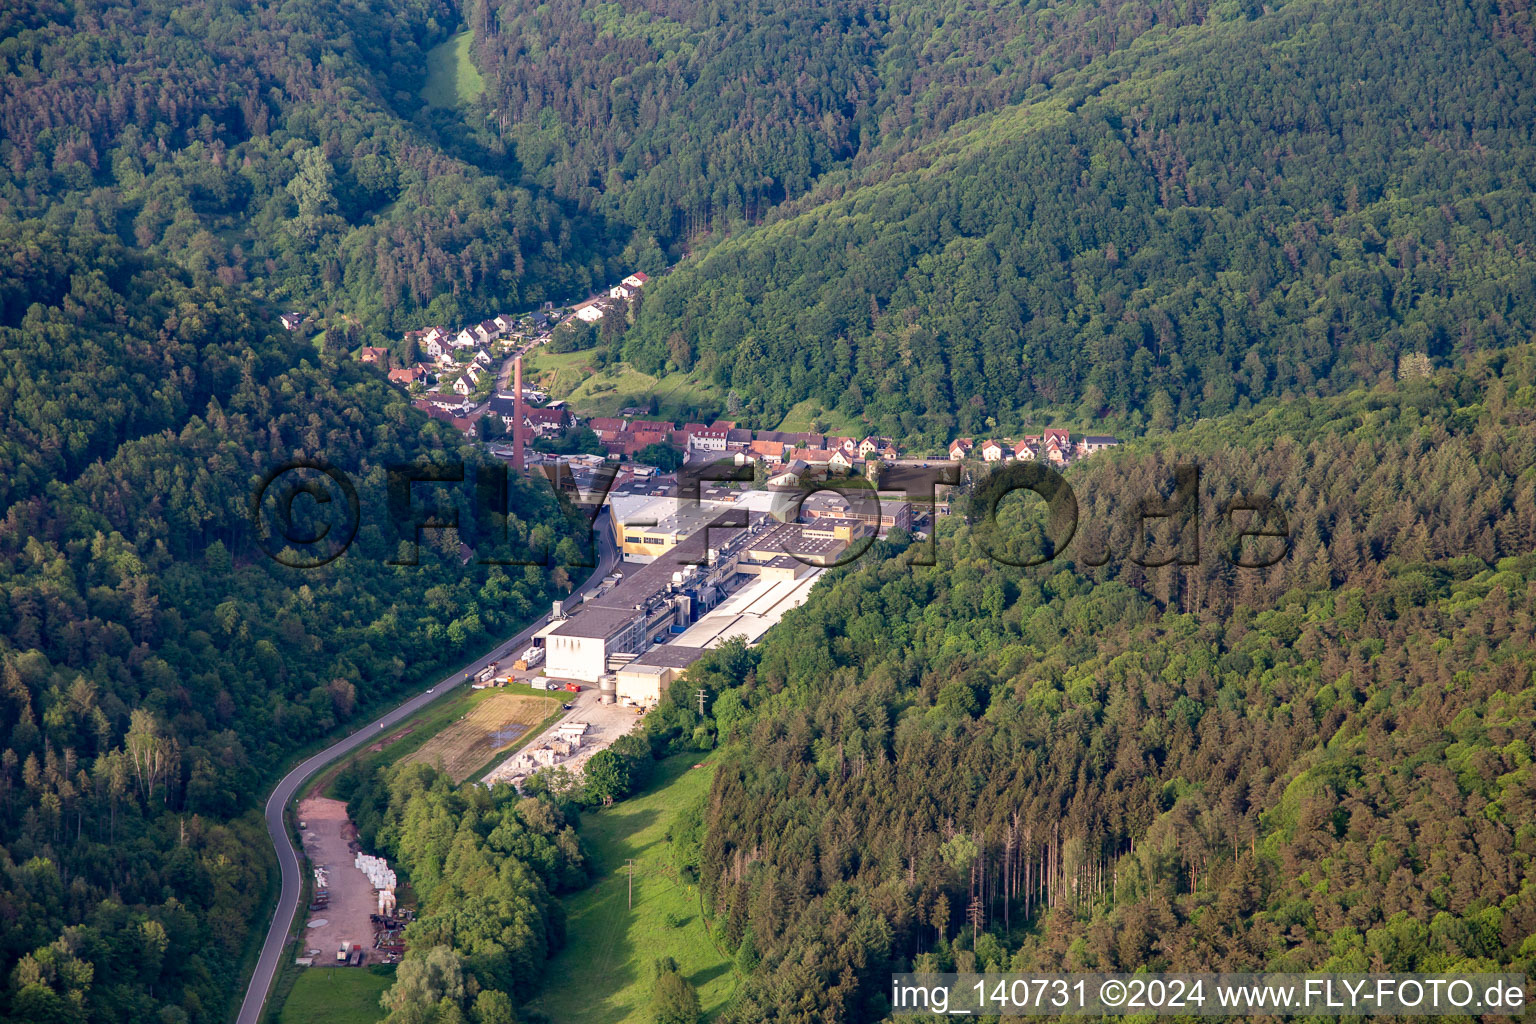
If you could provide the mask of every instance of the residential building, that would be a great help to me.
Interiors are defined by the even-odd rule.
[[[722,452],[726,451],[730,430],[710,427],[690,431],[688,439],[689,447],[701,451]]]

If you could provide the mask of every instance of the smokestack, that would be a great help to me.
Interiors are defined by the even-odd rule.
[[[513,469],[520,474],[524,471],[524,442],[523,438],[524,422],[522,355],[517,355],[514,360],[513,388],[514,392],[514,410],[513,443],[514,450]]]

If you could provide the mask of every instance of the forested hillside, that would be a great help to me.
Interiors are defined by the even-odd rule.
[[[461,435],[419,414],[377,371],[292,348],[244,299],[81,228],[53,228],[34,220],[0,235],[6,286],[0,324],[5,514],[0,528],[0,918],[0,1018],[21,1021],[221,1021],[240,982],[236,969],[254,923],[263,921],[270,853],[255,806],[272,775],[297,749],[466,656],[528,617],[555,593],[553,570],[462,566],[456,542],[429,533],[420,568],[389,566],[400,549],[384,513],[386,463],[467,455]],[[349,553],[321,568],[300,570],[276,564],[254,542],[249,502],[263,474],[289,458],[326,459],[350,475],[359,493],[362,526]],[[514,485],[509,526],[513,538],[558,542],[571,525],[549,494]]]
[[[695,0],[542,4],[529,0],[473,0],[468,19],[476,34],[479,63],[493,84],[485,101],[520,158],[554,193],[638,227],[665,244],[767,217],[777,204],[805,196],[825,174],[894,157],[960,123],[1042,91],[1054,76],[1127,45],[1143,32],[1201,22],[1208,14],[1206,2],[1172,5],[1126,0],[1080,0],[1067,4],[957,3],[947,0],[792,2],[778,0],[730,10]]]
[[[62,206],[73,219],[181,263],[201,283],[241,284],[278,308],[322,315],[357,342],[398,342],[398,328],[466,321],[581,294],[619,269],[604,262],[628,241],[586,218],[571,218],[549,194],[524,184],[513,156],[487,146],[477,120],[428,113],[415,92],[426,78],[426,52],[458,18],[447,0],[336,5],[316,0],[267,7],[214,0],[191,5],[157,1],[140,5],[39,3],[8,7],[0,19],[0,210],[26,218]]]
[[[770,423],[801,399],[869,419],[886,433],[936,442],[1031,424],[1044,410],[1084,427],[1166,427],[1270,397],[1333,393],[1391,375],[1401,354],[1426,353],[1441,366],[1467,353],[1527,340],[1536,321],[1532,195],[1536,165],[1536,27],[1528,5],[1297,1],[1247,11],[1228,4],[1184,28],[1159,28],[1024,95],[1017,105],[966,121],[942,139],[828,178],[807,196],[688,262],[650,289],[624,352],[640,369],[690,368],[746,399],[746,417]],[[1000,44],[999,65],[1019,48]],[[1088,17],[1070,4],[1060,18]]]
[[[538,989],[548,955],[564,942],[564,916],[556,896],[586,883],[586,864],[576,832],[553,800],[521,796],[510,786],[453,788],[448,777],[423,764],[406,764],[369,773],[349,770],[340,781],[366,847],[384,851],[407,871],[422,904],[419,916],[407,927],[408,952],[385,999],[388,1024],[472,1019],[479,1024],[514,1024],[513,1007]]]
[[[650,723],[657,743],[726,746],[694,861],[718,932],[757,973],[730,1020],[870,1021],[882,1018],[890,969],[1465,971],[1536,966],[1535,791],[1531,745],[1536,689],[1536,352],[1525,346],[1471,367],[1326,400],[1275,403],[1097,461],[1070,475],[1085,524],[1115,522],[1140,498],[1168,492],[1176,461],[1202,467],[1202,529],[1216,531],[1214,509],[1237,493],[1272,495],[1290,523],[1291,552],[1266,571],[1236,570],[1208,545],[1196,567],[1143,570],[1121,544],[1101,568],[1102,546],[1073,546],[1053,564],[1016,570],[986,557],[997,532],[954,520],[940,529],[938,564],[917,565],[919,549],[891,542],[835,575],[756,650],[723,652],[694,671]],[[1008,528],[1027,539],[1029,516],[1005,505]],[[707,689],[707,718],[695,713],[697,687]]]

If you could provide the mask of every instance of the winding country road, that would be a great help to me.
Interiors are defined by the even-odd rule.
[[[290,934],[302,889],[300,860],[283,816],[288,803],[314,774],[344,755],[373,740],[393,726],[420,711],[490,663],[508,657],[526,645],[531,635],[548,622],[548,613],[489,654],[441,679],[429,691],[417,694],[379,718],[298,765],[279,781],[265,805],[266,825],[280,863],[282,880],[280,896],[256,967],[237,1018],[237,1024],[258,1024]],[[592,527],[598,542],[598,567],[575,593],[584,594],[597,586],[619,559],[604,508]]]

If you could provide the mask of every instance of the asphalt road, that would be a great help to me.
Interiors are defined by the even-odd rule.
[[[288,803],[314,774],[344,755],[377,738],[382,733],[437,700],[491,662],[512,656],[526,646],[531,635],[548,622],[548,613],[508,641],[474,663],[445,677],[431,687],[433,692],[422,692],[297,766],[279,781],[265,805],[266,825],[280,863],[282,880],[280,896],[256,967],[237,1018],[237,1024],[258,1024],[292,927],[302,889],[300,857],[294,846],[283,816]],[[595,588],[619,561],[607,520],[609,512],[605,508],[592,526],[599,546],[599,566],[576,592],[581,595]]]

